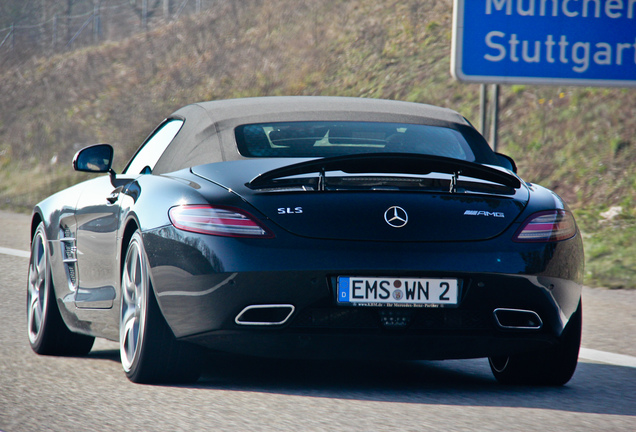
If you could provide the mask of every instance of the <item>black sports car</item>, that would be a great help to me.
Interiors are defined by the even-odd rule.
[[[34,207],[28,287],[28,336],[33,350],[39,354],[82,355],[90,352],[95,336],[119,341],[123,369],[132,382],[196,381],[200,373],[202,347],[224,352],[287,358],[444,359],[488,357],[495,377],[502,382],[559,386],[570,380],[577,363],[581,331],[582,239],[570,210],[555,193],[519,178],[512,158],[495,153],[468,121],[454,111],[422,104],[366,99],[326,97],[269,97],[206,102],[183,107],[162,122],[141,146],[120,175],[112,171],[113,147],[104,143],[78,151],[72,163],[76,170],[107,174],[59,192]]]

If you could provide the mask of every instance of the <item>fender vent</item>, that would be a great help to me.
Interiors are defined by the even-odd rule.
[[[60,227],[60,245],[61,243],[63,261],[65,265],[69,282],[69,286],[72,291],[76,290],[78,283],[76,263],[77,263],[77,253],[76,240],[71,231],[68,227]]]

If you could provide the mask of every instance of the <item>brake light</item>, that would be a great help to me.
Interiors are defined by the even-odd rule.
[[[576,223],[571,213],[563,210],[553,210],[534,214],[527,219],[515,235],[514,240],[521,242],[548,242],[565,240],[573,237],[576,233]]]
[[[257,222],[255,217],[243,210],[237,208],[221,206],[197,205],[184,205],[171,208],[169,214],[170,220],[175,227],[182,230],[191,232],[221,236],[238,237],[247,237],[270,238],[275,237],[269,230]]]

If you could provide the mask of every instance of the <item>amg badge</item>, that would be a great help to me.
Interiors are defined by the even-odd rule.
[[[495,217],[504,218],[505,216],[503,212],[492,212],[484,211],[470,210],[466,210],[463,215],[472,216],[478,216]]]

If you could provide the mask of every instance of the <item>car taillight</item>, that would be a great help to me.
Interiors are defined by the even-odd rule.
[[[184,205],[171,208],[169,212],[169,216],[172,223],[176,228],[191,232],[221,236],[238,237],[247,237],[270,238],[275,236],[271,232],[256,221],[255,217],[243,210],[231,207],[219,206],[197,205]]]
[[[576,226],[575,221],[571,213],[563,210],[556,210],[552,211],[547,211],[534,214],[529,217],[518,231],[514,238],[515,241],[524,242],[548,242],[565,240],[573,237],[576,233]]]

